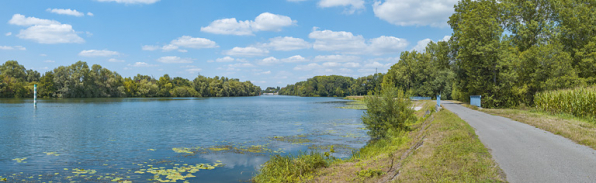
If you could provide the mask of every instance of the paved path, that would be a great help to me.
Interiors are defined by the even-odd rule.
[[[596,182],[596,150],[590,148],[586,146],[580,145],[568,139],[534,127],[529,125],[506,118],[492,115],[470,109],[463,106],[445,101],[442,104],[444,108],[456,114],[474,128],[482,143],[490,149],[493,157],[505,173],[509,182]]]

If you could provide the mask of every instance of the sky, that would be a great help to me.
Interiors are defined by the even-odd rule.
[[[247,80],[263,88],[270,86],[284,86],[319,75],[339,75],[356,77],[385,72],[398,61],[401,51],[422,51],[428,42],[449,39],[452,31],[447,22],[458,0],[251,0],[42,0],[19,0],[15,1],[0,1],[0,61],[15,60],[27,68],[36,70],[43,74],[59,66],[67,66],[79,61],[84,61],[90,66],[98,64],[127,77],[143,74],[158,78],[164,75],[194,79],[198,74],[209,77],[222,76]]]

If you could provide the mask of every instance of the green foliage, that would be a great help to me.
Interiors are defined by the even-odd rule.
[[[539,110],[545,111],[554,114],[558,114],[562,113],[571,114],[577,117],[596,118],[596,86],[590,87],[580,87],[572,89],[558,90],[548,91],[537,93],[534,100],[535,100],[536,108]]]
[[[363,178],[368,178],[373,177],[380,176],[385,174],[385,172],[379,169],[365,169],[367,170],[362,170],[357,172],[357,176]]]
[[[307,79],[307,81],[302,81],[292,85],[287,85],[286,87],[279,90],[279,94],[284,95],[292,95],[308,97],[342,97],[352,95],[366,95],[368,92],[381,87],[381,83],[383,80],[383,74],[378,73],[373,75],[362,77],[356,79],[349,77],[335,75],[327,76],[317,76]]]
[[[299,154],[295,156],[290,154],[285,156],[277,155],[272,156],[265,164],[263,164],[258,174],[253,179],[254,182],[298,182],[312,179],[313,175],[312,174],[317,169],[327,167],[332,159],[325,155],[325,153],[315,152],[306,153],[301,151]]]
[[[74,98],[109,97],[218,97],[241,96],[252,96],[259,95],[260,87],[254,85],[248,81],[241,82],[237,79],[229,79],[225,77],[219,77],[211,78],[198,75],[192,82],[187,79],[179,77],[172,78],[167,74],[161,77],[157,80],[150,76],[138,74],[132,78],[124,78],[117,73],[101,67],[100,65],[93,65],[90,69],[86,62],[79,61],[69,66],[61,66],[53,70],[47,72],[42,76],[36,71],[30,70],[26,70],[24,66],[20,65],[15,61],[8,61],[0,66],[0,97],[8,98],[17,97],[33,97],[33,84],[39,84],[38,97]]]
[[[365,126],[369,131],[367,132],[372,139],[381,139],[387,137],[388,133],[402,131],[408,129],[407,123],[416,121],[416,117],[412,108],[412,103],[409,98],[405,95],[403,91],[391,86],[382,87],[382,90],[373,95],[366,96],[365,101],[367,108],[366,113],[362,116],[362,120]]]
[[[400,60],[392,66],[386,75],[383,80],[383,86],[392,87],[397,87],[410,92],[411,95],[416,96],[434,97],[439,94],[441,94],[443,99],[451,99],[453,82],[455,78],[455,74],[451,69],[450,63],[449,46],[447,42],[442,41],[437,43],[431,42],[426,47],[425,52],[407,51],[401,53]]]

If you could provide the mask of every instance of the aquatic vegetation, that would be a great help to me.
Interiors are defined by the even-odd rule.
[[[14,158],[16,159],[12,159],[18,162],[16,163],[27,163],[23,161],[27,159],[28,158]]]
[[[175,182],[179,180],[184,180],[187,178],[197,177],[191,174],[198,172],[200,170],[211,170],[224,164],[218,163],[214,163],[213,165],[207,164],[201,164],[182,166],[178,167],[174,167],[170,169],[165,169],[165,167],[155,168],[150,168],[145,171],[154,175],[152,180],[162,182]],[[146,173],[142,171],[141,170],[134,172],[141,174]]]
[[[300,134],[302,135],[286,136],[275,136],[270,138],[270,139],[278,141],[290,143],[295,144],[301,144],[310,143],[311,141],[310,139],[306,138],[308,136],[305,134]]]
[[[55,152],[42,152],[49,156],[51,155],[55,156],[59,156],[59,154]]]

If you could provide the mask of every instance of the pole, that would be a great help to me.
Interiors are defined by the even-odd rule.
[[[38,106],[37,105],[37,84],[34,84],[34,107]]]

